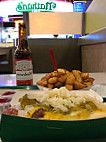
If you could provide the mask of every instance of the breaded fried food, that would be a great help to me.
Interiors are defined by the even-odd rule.
[[[66,84],[65,87],[69,90],[73,90],[73,85]]]
[[[72,72],[74,76],[76,81],[78,82],[82,82],[81,73],[79,70],[72,70]]]
[[[48,83],[52,84],[57,83],[58,79],[57,77],[52,77],[48,79]]]
[[[53,89],[54,87],[54,85],[49,83],[48,82],[47,87]]]
[[[65,83],[67,78],[67,74],[63,75],[61,75],[58,79],[59,82],[64,83]]]
[[[47,87],[47,80],[44,76],[42,79],[37,82],[37,86],[38,85],[42,86]]]
[[[71,72],[67,74],[67,76],[65,84],[68,84],[73,85],[75,81],[75,76],[74,78],[73,72],[72,74]]]
[[[79,82],[75,81],[74,86],[74,87],[75,90],[79,90],[87,87],[87,85],[85,84],[83,84]]]
[[[92,82],[93,84],[94,78],[88,77],[90,78],[85,79],[84,82]]]
[[[56,69],[58,70],[56,71],[62,75],[66,74],[66,69]]]
[[[52,77],[52,75],[53,74],[49,73],[45,75],[45,78],[48,79]],[[42,79],[42,78],[41,77],[41,79]]]
[[[84,80],[88,78],[89,78],[89,73],[81,73],[81,78]]]
[[[59,88],[64,85],[62,83],[58,81],[55,85],[54,83],[54,87],[57,88]]]
[[[78,70],[72,70],[72,72],[67,71],[69,70],[63,69],[57,69],[57,71],[52,72],[45,75],[46,76],[40,79],[42,80],[40,80],[35,84],[42,86],[53,89],[54,88],[59,88],[63,86],[64,86],[69,90],[74,90],[72,89],[77,90],[81,89],[91,86],[93,84],[94,78],[89,77],[89,73],[83,73]]]
[[[58,77],[59,73],[56,71],[55,71],[51,73],[51,77]]]
[[[84,82],[85,86],[86,84],[88,88],[90,86],[92,85],[92,82]]]

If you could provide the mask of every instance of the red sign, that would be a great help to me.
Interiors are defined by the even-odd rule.
[[[6,1],[16,1],[14,0],[1,0],[1,2]]]
[[[63,1],[68,2],[72,2],[72,0],[55,0],[58,1]]]

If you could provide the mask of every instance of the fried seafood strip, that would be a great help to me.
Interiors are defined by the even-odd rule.
[[[46,87],[53,89],[54,88],[59,88],[63,86],[64,86],[69,90],[77,90],[82,89],[88,87],[92,85],[94,81],[94,78],[89,77],[89,73],[83,73],[78,70],[72,70],[72,72],[67,71],[69,70],[63,69],[57,69],[57,71],[52,72],[45,75],[45,77],[41,78],[42,79],[38,81],[37,84],[38,85]]]

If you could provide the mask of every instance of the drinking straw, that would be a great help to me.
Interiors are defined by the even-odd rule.
[[[54,55],[53,49],[50,49],[50,53],[54,67],[57,72],[57,66],[56,61]]]

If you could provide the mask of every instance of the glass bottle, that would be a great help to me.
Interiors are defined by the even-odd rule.
[[[31,51],[28,46],[26,31],[26,27],[25,23],[20,23],[19,26],[19,45],[15,51],[15,58],[16,74],[16,84],[19,85],[23,86],[26,85],[33,85],[33,72],[32,59],[32,55]]]

